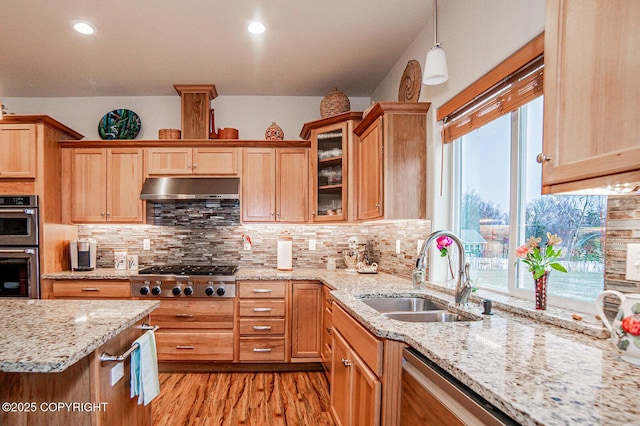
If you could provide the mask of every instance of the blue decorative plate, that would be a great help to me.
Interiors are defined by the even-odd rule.
[[[141,128],[141,120],[135,112],[127,109],[116,109],[104,115],[98,125],[98,132],[102,140],[123,139],[135,139],[139,133]]]

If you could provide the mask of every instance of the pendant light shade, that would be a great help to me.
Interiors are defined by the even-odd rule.
[[[426,85],[437,85],[446,82],[448,79],[448,70],[445,51],[437,40],[437,0],[434,0],[434,45],[428,52],[426,57],[423,78],[423,83]]]

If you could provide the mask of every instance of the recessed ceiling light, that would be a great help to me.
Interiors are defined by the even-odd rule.
[[[74,29],[78,32],[82,34],[89,35],[94,33],[94,28],[89,24],[85,22],[78,22],[73,25]]]
[[[253,34],[261,34],[265,32],[266,28],[262,23],[258,22],[252,22],[248,27],[248,31]]]

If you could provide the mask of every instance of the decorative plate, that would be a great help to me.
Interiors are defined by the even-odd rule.
[[[141,120],[135,112],[127,109],[116,109],[104,115],[98,125],[98,132],[102,140],[123,139],[135,139],[139,133],[141,128]]]
[[[405,69],[400,84],[398,94],[398,101],[403,102],[417,102],[419,98],[422,84],[422,76],[420,63],[415,60],[409,60]]]

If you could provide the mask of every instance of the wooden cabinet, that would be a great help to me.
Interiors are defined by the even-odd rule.
[[[638,139],[640,127],[636,112],[640,109],[640,82],[638,75],[640,32],[635,29],[640,21],[640,3],[626,0],[596,0],[588,2],[577,0],[551,0],[547,2],[545,35],[544,104],[544,132],[543,153],[550,159],[543,164],[543,193],[550,193],[577,190],[640,181],[640,146]]]
[[[305,123],[301,132],[300,137],[311,140],[310,163],[310,170],[311,218],[313,222],[328,222],[352,220],[354,216],[353,212],[354,200],[354,171],[352,153],[354,149],[354,140],[353,129],[360,121],[362,117],[362,112],[349,112],[343,114],[311,122]]]
[[[210,115],[211,101],[217,97],[217,93],[215,85],[203,85],[197,84],[193,85],[187,84],[178,84],[173,86],[181,97],[181,121],[182,129],[181,133],[182,139],[208,139],[210,134]]]
[[[210,148],[161,147],[157,148],[149,148],[145,150],[146,162],[146,176],[187,175],[220,176],[239,176],[239,148],[228,147]]]
[[[431,103],[380,102],[375,104],[354,130],[358,138],[355,151],[357,220],[367,220],[379,218],[392,219],[426,219],[426,115]]]
[[[43,298],[48,298],[50,297],[58,299],[76,298],[95,299],[111,298],[120,299],[128,299],[130,296],[130,282],[127,280],[81,280],[73,279],[71,280],[47,280],[49,281],[46,285],[43,279],[43,288],[51,289],[48,295],[43,294]]]
[[[288,281],[238,281],[237,285],[238,295],[238,346],[239,350],[238,359],[241,362],[283,362],[288,361],[287,350],[287,344],[289,337],[287,322],[288,318],[287,311],[287,291]]]
[[[243,151],[241,187],[241,209],[243,222],[308,222],[308,171],[309,151],[305,148],[245,148]]]
[[[232,362],[234,358],[234,299],[230,298],[225,300],[205,301],[168,300],[162,301],[160,307],[151,314],[151,323],[160,327],[156,334],[158,361],[219,361]]]
[[[291,295],[291,361],[316,362],[321,360],[323,328],[323,286],[320,282],[293,281]]]
[[[63,200],[70,200],[67,213],[71,222],[76,223],[121,222],[135,223],[143,221],[143,203],[140,199],[140,192],[143,181],[143,150],[136,148],[76,148],[69,150],[63,150],[63,180],[67,181],[66,189],[63,193]]]
[[[37,147],[36,138],[36,124],[6,124],[0,125],[0,151],[2,154],[0,157],[0,179],[17,179],[36,178],[36,151]]]

